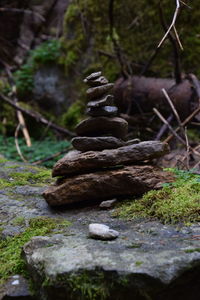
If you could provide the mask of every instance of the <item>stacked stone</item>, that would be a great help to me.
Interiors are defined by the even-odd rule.
[[[87,77],[84,81],[89,87],[87,94],[89,100],[86,111],[89,117],[78,124],[76,129],[77,137],[73,138],[72,143],[76,150],[69,152],[53,166],[52,177],[60,176],[56,184],[48,188],[43,194],[48,204],[54,206],[90,200],[106,200],[118,197],[141,195],[151,189],[159,187],[163,183],[169,180],[169,175],[153,166],[147,165],[141,165],[141,162],[159,157],[168,152],[168,145],[158,141],[153,141],[139,142],[135,140],[126,141],[128,129],[128,123],[123,119],[116,116],[118,110],[114,103],[113,96],[107,93],[114,87],[100,72],[96,72]]]
[[[128,129],[128,124],[123,118],[116,117],[118,110],[114,103],[114,97],[107,93],[113,88],[113,84],[108,82],[108,81],[100,72],[96,72],[85,78],[84,82],[90,87],[87,91],[87,94],[89,102],[87,104],[86,114],[89,115],[89,119],[84,120],[77,126],[76,131],[78,137],[72,138],[72,144],[75,149],[82,151],[112,149],[120,147],[126,144],[124,141],[126,137]]]

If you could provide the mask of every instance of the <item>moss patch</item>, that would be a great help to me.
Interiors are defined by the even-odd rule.
[[[0,181],[0,189],[11,187],[27,185],[33,184],[31,185],[41,186],[45,184],[49,183],[52,181],[51,176],[51,170],[38,168],[38,170],[34,172],[29,172],[31,171],[26,169],[20,172],[13,172],[9,173],[9,178],[7,179],[1,178]]]
[[[27,275],[25,269],[25,264],[21,256],[21,252],[23,245],[29,241],[32,237],[37,236],[43,236],[51,234],[53,230],[58,229],[58,232],[62,232],[66,227],[70,225],[68,221],[60,219],[55,219],[43,217],[36,218],[30,219],[29,223],[29,227],[26,228],[24,232],[17,235],[13,237],[9,237],[0,240],[0,285],[10,276],[14,274],[20,274]]]
[[[165,184],[161,190],[157,191],[153,190],[147,193],[140,199],[130,201],[122,203],[116,210],[114,213],[114,215],[122,218],[131,219],[139,217],[148,217],[158,219],[165,223],[175,223],[182,222],[186,224],[192,222],[196,222],[200,221],[200,176],[193,173],[192,172],[182,171],[174,169],[169,169],[177,175],[177,180],[173,183],[169,184]]]

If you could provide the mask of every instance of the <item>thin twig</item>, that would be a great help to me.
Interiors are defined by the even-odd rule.
[[[183,127],[191,121],[200,111],[200,106],[189,115],[191,116],[189,116],[181,123],[182,127]],[[166,143],[167,143],[173,138],[173,134],[169,136],[163,141]],[[177,132],[181,129],[180,125],[179,127],[178,127],[173,131]]]
[[[62,154],[65,154],[66,152],[66,150],[64,150],[59,152],[58,152],[50,156],[40,160],[38,160],[32,163],[32,165],[38,165],[42,163],[53,159],[57,157]],[[70,148],[67,148],[68,151],[73,148],[68,147]]]
[[[10,8],[0,8],[0,12],[9,12],[20,13],[24,13],[33,15],[37,16],[40,20],[44,22],[45,20],[45,18],[41,15],[38,13],[34,11],[24,9]]]
[[[173,48],[174,58],[174,76],[176,80],[176,84],[177,84],[181,83],[182,79],[181,72],[181,66],[180,59],[179,50],[177,46],[177,40],[175,40],[173,35],[170,31],[168,36],[169,40],[170,41]],[[163,12],[162,7],[160,2],[159,4],[159,8],[160,20],[162,25],[165,32],[167,31],[167,26]]]
[[[1,93],[0,94],[0,99],[5,101],[5,102],[9,104],[16,109],[24,113],[33,118],[38,122],[43,123],[41,124],[47,125],[51,128],[57,131],[70,137],[74,137],[76,135],[72,132],[49,121],[39,114],[35,112],[27,110],[14,103],[14,102],[7,97]]]
[[[187,128],[185,128],[185,133],[186,147],[186,166],[188,171],[190,169],[189,164],[189,159],[190,151],[190,147],[188,138],[187,133]]]
[[[181,129],[184,135],[185,132],[184,127],[182,125],[181,120],[177,111],[173,103],[165,89],[163,87],[162,91],[171,108],[177,120],[178,124]]]
[[[176,0],[176,7],[173,17],[171,24],[168,29],[167,31],[159,43],[157,47],[158,48],[160,48],[168,36],[170,31],[172,30],[175,25],[178,14],[180,8],[180,4],[179,0]]]
[[[19,146],[18,139],[18,134],[21,126],[20,123],[19,123],[15,131],[15,143],[17,151],[19,155],[23,162],[27,163],[28,162],[24,157],[22,154],[21,150]]]
[[[156,140],[160,140],[161,138],[167,130],[168,128],[169,127],[165,124],[163,124],[158,133],[155,139]],[[173,119],[174,118],[173,114],[170,114],[168,118],[167,117],[167,122],[170,123]]]
[[[169,129],[172,133],[181,143],[185,145],[186,144],[185,142],[176,132],[168,122],[161,114],[156,108],[153,108],[154,113],[158,116],[163,123],[167,125]]]

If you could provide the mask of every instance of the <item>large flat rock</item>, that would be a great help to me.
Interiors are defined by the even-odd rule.
[[[41,183],[40,176],[37,184],[30,181],[27,185],[21,185],[20,180],[10,187],[0,187],[0,211],[1,233],[2,237],[12,236],[24,231],[27,227],[30,219],[41,216],[51,218],[60,218],[71,222],[71,226],[66,227],[63,233],[42,237],[34,237],[24,248],[23,256],[28,270],[29,278],[32,282],[32,287],[37,300],[116,300],[199,300],[200,290],[200,255],[199,246],[200,224],[196,223],[189,226],[183,224],[165,225],[159,222],[145,219],[139,219],[128,221],[112,217],[115,210],[105,211],[100,210],[98,205],[94,205],[85,207],[77,206],[70,209],[49,207],[41,195],[45,188]],[[102,223],[119,232],[118,240],[109,241],[92,240],[88,238],[88,227],[90,223]],[[23,174],[29,172],[39,173],[40,169],[24,164],[16,164],[12,162],[0,163],[0,178],[13,183],[12,172]],[[24,222],[16,226],[16,221],[23,217]],[[0,286],[0,300],[2,295]]]
[[[131,164],[139,161],[143,161],[155,158],[161,157],[169,151],[168,145],[158,141],[148,141],[135,144],[125,146],[115,149],[111,149],[100,151],[90,151],[83,153],[78,153],[71,158],[70,159],[68,155],[59,160],[55,165],[52,172],[53,177],[57,176],[61,176],[71,174],[77,174],[89,172],[107,167]]]
[[[163,183],[169,182],[175,179],[169,174],[156,167],[150,166],[128,166],[123,168],[112,170],[101,171],[93,173],[79,175],[63,179],[58,180],[58,183],[48,188],[43,194],[44,197],[50,206],[56,206],[89,200],[104,200],[108,198],[111,199],[115,197],[128,196],[136,196],[141,195],[150,190],[160,188]]]

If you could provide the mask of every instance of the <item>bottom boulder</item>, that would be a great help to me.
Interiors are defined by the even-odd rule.
[[[118,169],[107,169],[104,171],[100,171],[93,173],[84,174],[67,178],[59,179],[56,185],[49,187],[43,194],[44,197],[49,205],[56,206],[90,200],[101,200],[125,196],[138,196],[143,194],[152,189],[157,189],[167,182],[171,182],[175,179],[172,174],[164,171],[156,167],[148,165],[142,166],[137,166],[128,166]]]

